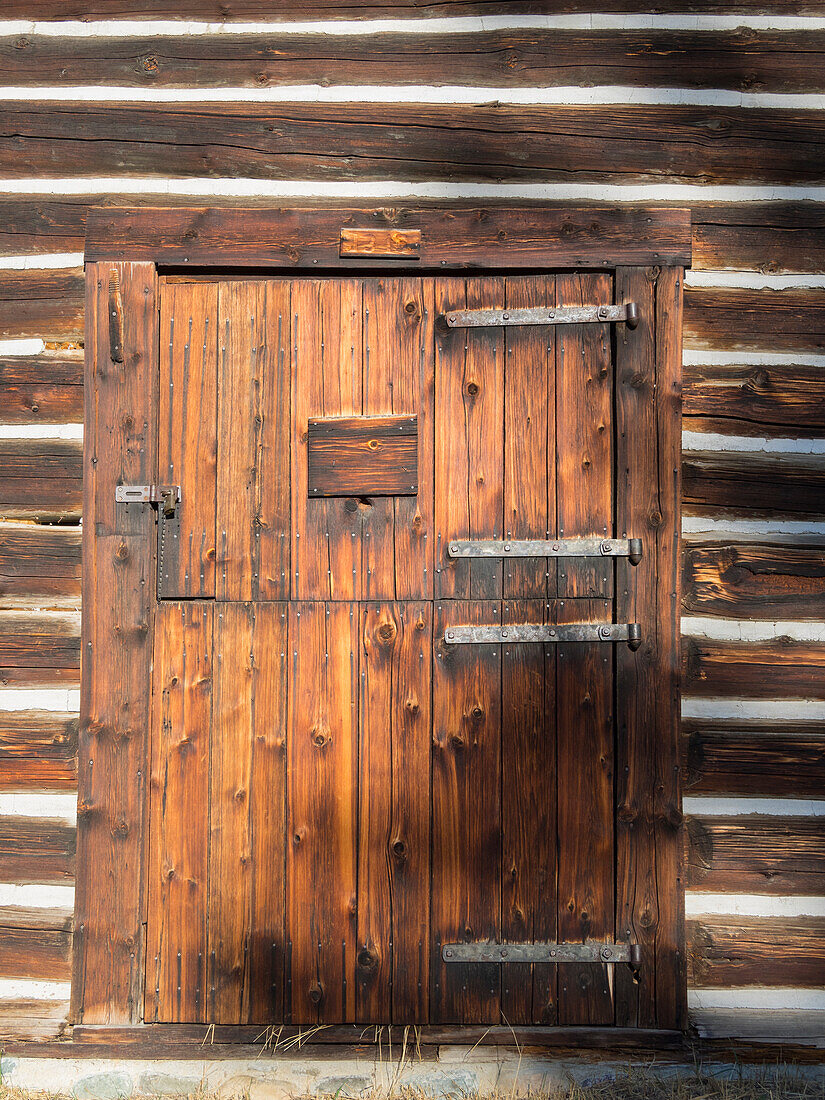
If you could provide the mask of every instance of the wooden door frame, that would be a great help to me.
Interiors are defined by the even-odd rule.
[[[636,300],[641,320],[635,331],[622,326],[616,333],[616,477],[632,489],[616,496],[617,535],[645,538],[645,558],[636,569],[620,561],[617,576],[617,620],[651,624],[637,653],[619,647],[616,657],[616,931],[643,946],[640,984],[616,967],[616,1021],[629,1029],[677,1030],[686,1027],[686,982],[678,741],[680,685],[679,635],[680,607],[681,321],[683,270],[691,261],[690,210],[659,207],[452,205],[396,208],[336,207],[277,209],[189,207],[90,210],[86,230],[86,321],[82,651],[76,903],[71,1018],[76,1024],[121,1026],[141,1023],[143,1002],[148,801],[149,695],[154,609],[154,515],[145,505],[114,505],[114,485],[154,481],[157,438],[154,421],[158,373],[158,268],[212,272],[307,274],[381,270],[402,275],[497,270],[609,269],[614,275],[616,301]],[[464,1043],[462,1028],[445,1029]]]

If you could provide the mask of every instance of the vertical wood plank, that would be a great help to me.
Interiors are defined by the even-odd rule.
[[[309,418],[362,413],[362,285],[358,279],[321,280],[295,280],[292,284],[292,581],[291,590],[294,600],[319,599],[349,600],[362,598],[362,515],[369,507],[355,498],[307,499],[307,427]]]
[[[418,493],[415,497],[373,498],[370,510],[364,513],[364,552],[362,590],[365,599],[415,599],[432,593],[433,426],[433,280],[383,278],[364,280],[363,414],[418,415]]]
[[[220,287],[220,316],[221,382],[218,401],[218,492],[217,501],[218,547],[221,563],[216,594],[220,600],[279,600],[289,595],[290,513],[289,397],[290,393],[290,283],[282,280],[259,280],[243,282],[223,282]]]
[[[626,490],[618,496],[617,534],[644,539],[644,558],[636,568],[623,561],[617,571],[617,619],[641,622],[643,642],[636,654],[622,646],[617,649],[617,937],[641,944],[642,958],[638,986],[621,967],[617,975],[616,1018],[618,1025],[679,1028],[684,1020],[683,884],[682,880],[677,740],[679,719],[679,555],[681,316],[682,272],[666,270],[622,269],[617,272],[617,301],[634,300],[639,306],[640,322],[635,331],[620,329],[617,336],[617,474]]]
[[[209,892],[209,998],[207,1020],[218,1023],[268,1023],[281,1019],[283,998],[284,920],[284,825],[287,621],[285,604],[233,604],[215,605],[215,679],[211,762]]]
[[[560,325],[556,337],[557,377],[557,520],[559,537],[612,537],[614,518],[613,441],[613,373],[610,326],[589,323],[580,325]],[[578,561],[568,559],[558,563],[558,592],[560,596],[575,597],[613,595],[613,559]],[[556,280],[557,304],[570,306],[609,304],[612,300],[612,278],[605,273],[559,274]]]
[[[408,1024],[427,1021],[428,991],[430,736],[431,604],[367,604],[361,607],[361,672],[357,996],[357,1018],[363,1022]]]
[[[145,1020],[165,1022],[201,1022],[206,1018],[207,900],[207,865],[209,834],[209,757],[212,709],[212,604],[194,603],[161,603],[156,613],[153,682],[152,755],[150,775],[150,847],[148,889],[147,960]]]
[[[502,645],[502,785],[502,922],[501,937],[504,942],[554,941],[556,937],[556,749],[555,647],[538,644]],[[501,1018],[509,1024],[553,1024],[556,1018],[556,967],[548,965],[510,964],[502,967]],[[549,609],[545,601],[504,599],[503,623],[542,623],[548,621]]]
[[[433,1022],[498,1023],[500,1012],[500,964],[460,964],[441,961],[441,944],[499,939],[500,909],[501,652],[499,645],[446,645],[443,635],[450,625],[500,622],[501,609],[498,601],[443,601],[437,603],[433,681],[432,848],[432,930],[431,1017]]]
[[[355,983],[358,768],[358,608],[348,603],[294,603],[290,605],[289,778],[287,868],[287,915],[289,966],[289,1020],[294,1023],[329,1023],[355,1019]]]
[[[114,489],[119,482],[151,482],[156,463],[155,406],[157,395],[156,317],[157,281],[153,264],[87,265],[85,408],[82,661],[79,748],[78,842],[72,1001],[72,1020],[89,1023],[128,1023],[140,1020],[143,998],[144,952],[143,928],[144,852],[151,656],[153,627],[154,553],[154,516],[143,506],[115,506]],[[108,325],[109,287],[112,269],[117,272],[123,303],[124,326],[123,363],[111,359]]]
[[[215,595],[215,512],[216,490],[218,290],[216,283],[165,283],[160,283],[158,445],[157,483],[180,484],[181,498],[174,517],[164,520],[163,554],[160,563],[160,591],[165,598],[201,598]]]
[[[555,380],[555,326],[524,326],[505,329],[504,460],[504,537],[516,539],[545,539],[555,534],[556,499],[555,424],[556,407]],[[550,570],[546,559],[534,561],[516,559],[503,562],[504,597],[540,598],[555,590],[556,566]],[[555,278],[542,276],[509,276],[506,282],[506,305],[515,309],[555,305]]]
[[[502,538],[503,528],[504,367],[504,337],[502,328],[450,329],[440,326],[436,338],[436,472],[437,590],[442,597],[486,599],[501,596],[501,563],[493,559],[452,561],[448,555],[449,539]],[[504,304],[504,280],[500,278],[475,278],[471,280],[443,279],[436,280],[436,314],[443,314],[451,308],[502,308]]]
[[[561,942],[612,941],[614,933],[613,739],[613,646],[599,643],[565,643],[558,646],[557,660],[558,908],[558,935]],[[612,967],[595,964],[564,964],[558,968],[558,1022],[563,1025],[597,1026],[613,1023]],[[565,600],[554,605],[556,622],[611,621],[612,609],[610,600]]]

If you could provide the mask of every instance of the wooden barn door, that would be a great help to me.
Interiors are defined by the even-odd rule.
[[[676,1026],[680,1009],[678,814],[675,771],[663,778],[654,740],[676,720],[677,682],[671,576],[660,565],[676,555],[673,531],[655,520],[662,470],[654,441],[679,428],[675,410],[657,406],[656,366],[662,333],[678,333],[680,282],[668,281],[669,305],[649,272],[496,277],[160,280],[157,485],[180,487],[159,502],[152,694],[145,1019],[165,1022],[638,1025]]]

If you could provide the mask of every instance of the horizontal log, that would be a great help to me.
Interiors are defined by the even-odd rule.
[[[821,367],[798,365],[749,366],[745,365],[702,365],[686,364],[683,373],[683,411],[687,430],[710,431],[740,435],[819,436],[825,433],[825,374]]]
[[[41,710],[0,711],[0,787],[36,789],[74,789],[77,785],[77,760],[78,718],[76,714],[64,714]]]
[[[766,986],[825,987],[825,918],[776,919],[738,917],[734,919],[708,917],[687,921],[686,930],[689,984],[701,987],[719,988],[755,985]]]
[[[6,608],[31,606],[79,607],[81,560],[79,527],[47,526],[32,523],[0,524],[0,607]]]
[[[683,547],[683,609],[689,613],[737,619],[794,620],[825,619],[825,544],[800,546],[778,540],[767,544],[709,542],[705,543],[686,542]]]
[[[43,1042],[61,1037],[67,1031],[68,1001],[21,999],[0,1000],[0,1032],[3,1036],[5,1052],[9,1051],[8,1041],[18,1041],[22,1044],[34,1041]]]
[[[715,795],[820,798],[825,790],[825,722],[778,722],[763,721],[682,719],[681,747],[683,786],[690,795]]]
[[[295,84],[346,85],[461,85],[503,87],[620,85],[732,89],[747,92],[816,92],[825,89],[825,35],[822,31],[762,32],[739,30],[698,34],[688,31],[545,30],[518,28],[469,33],[332,35],[262,33],[255,35],[116,37],[43,37],[31,35],[0,39],[0,78],[10,86],[70,86],[88,84],[90,71],[103,86],[185,87],[192,88],[237,87],[260,88]]]
[[[825,159],[825,121],[819,111],[684,106],[556,106],[312,103],[127,104],[69,103],[61,101],[34,104],[6,103],[0,109],[0,172],[4,177],[117,175],[128,176],[227,177],[335,180],[412,180],[639,181],[802,184],[822,182]]]
[[[86,260],[129,258],[176,264],[309,267],[348,265],[363,269],[364,258],[340,255],[341,230],[354,228],[416,230],[420,233],[419,259],[422,267],[460,266],[545,268],[556,265],[603,267],[607,257],[619,264],[687,264],[690,260],[690,225],[688,209],[632,206],[589,208],[560,204],[479,207],[463,204],[445,208],[422,205],[371,211],[354,207],[293,207],[277,209],[146,207],[134,212],[108,208],[91,211],[87,221]]]
[[[43,683],[54,681],[77,681],[80,663],[80,614],[75,612],[38,612],[0,611],[0,683],[30,682],[34,678]]]
[[[71,977],[71,954],[72,934],[68,932],[4,926],[0,923],[0,978],[30,979],[54,981],[68,981]]]
[[[741,1041],[747,1044],[758,1044],[758,1049],[774,1051],[773,1058],[783,1061],[787,1059],[797,1062],[801,1053],[808,1050],[811,1057],[818,1065],[822,1061],[821,1042],[825,1029],[825,1012],[819,1009],[746,1009],[736,1008],[702,1008],[691,1011],[691,1023],[701,1040],[715,1040],[715,1045],[725,1052],[723,1058],[730,1059],[732,1040],[737,1040],[734,1049],[739,1049]]]
[[[697,204],[693,210],[693,267],[699,270],[739,269],[775,273],[789,272],[820,273],[825,271],[825,205],[812,202],[782,203]]]
[[[64,932],[71,932],[73,928],[73,908],[49,908],[14,906],[0,906],[0,928],[28,929],[39,931]]]
[[[783,817],[748,815],[739,817],[692,817],[687,819],[686,837],[687,855],[687,887],[709,892],[758,893],[817,896],[825,893],[825,819],[814,817]]]
[[[0,516],[20,516],[45,520],[53,517],[67,519],[80,516],[82,489],[82,445],[79,440],[17,439],[13,440],[0,440]]]
[[[687,695],[769,698],[793,697],[825,699],[825,645],[796,641],[782,637],[766,642],[753,643],[690,637],[682,637],[683,692]]]
[[[47,354],[31,357],[0,357],[0,424],[66,423],[81,422],[83,418],[83,352],[79,350]]]
[[[83,332],[84,279],[82,271],[43,270],[39,271],[0,271],[0,339],[35,337],[53,341],[82,340]]]
[[[0,821],[0,882],[26,884],[70,885],[73,881],[75,868],[76,828],[64,822],[42,818],[20,818],[1,816]]]
[[[773,352],[821,353],[825,348],[825,326],[821,323],[825,309],[825,290],[755,290],[736,288],[704,288],[687,286],[684,295],[684,347],[702,349],[762,349]]]
[[[733,452],[683,452],[682,469],[682,504],[686,514],[704,514],[722,509],[729,513],[750,515],[760,513],[821,515],[825,510],[825,461],[821,456],[794,455],[792,459],[768,454]]]

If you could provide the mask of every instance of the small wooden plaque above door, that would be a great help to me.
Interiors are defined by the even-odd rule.
[[[418,433],[417,416],[402,416],[311,418],[308,422],[308,494],[312,497],[337,496],[411,496],[418,492]]]

